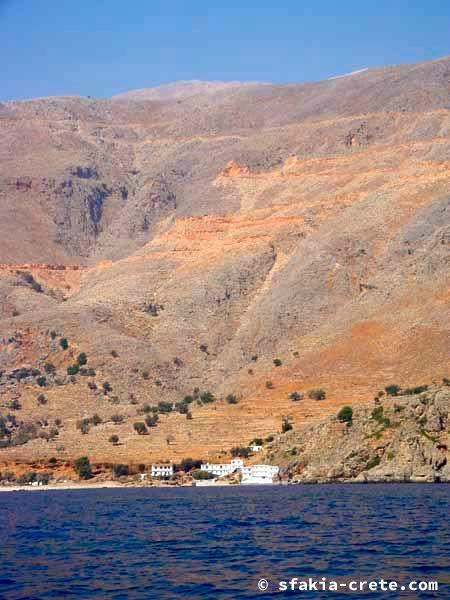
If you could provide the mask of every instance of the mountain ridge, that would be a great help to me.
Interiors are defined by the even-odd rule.
[[[335,413],[340,405],[369,401],[376,389],[387,384],[412,385],[449,375],[449,307],[450,57],[428,63],[365,71],[354,77],[301,85],[252,84],[156,102],[81,98],[43,99],[0,104],[0,396],[0,414],[14,416],[37,433],[24,443],[0,449],[0,461],[28,461],[55,455],[69,461],[83,452],[100,461],[141,461],[191,456],[227,456],[231,447],[280,431],[283,416],[290,415],[295,428]],[[132,426],[147,417],[144,408],[163,402],[178,403],[186,396],[196,397],[191,407],[160,414],[158,424],[140,436]],[[99,414],[103,422],[81,434],[78,422]],[[325,400],[308,398],[307,391],[324,388]],[[38,438],[52,427],[59,429],[55,439]],[[217,401],[203,403],[199,394],[210,391]],[[289,397],[295,392],[307,395],[298,405]],[[122,443],[112,446],[107,439],[116,432]],[[73,369],[81,352],[88,362]],[[17,368],[34,370],[16,379]],[[60,339],[68,339],[68,349],[60,347]],[[110,420],[119,413],[122,422]]]

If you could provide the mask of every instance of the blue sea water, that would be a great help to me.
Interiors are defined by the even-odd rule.
[[[450,598],[450,485],[323,485],[258,487],[119,489],[20,492],[0,493],[0,598],[7,600],[31,599],[102,598],[110,600],[194,598],[221,599],[302,597],[309,598]],[[411,580],[439,582],[439,592],[376,592],[366,593],[278,591],[278,584],[293,577],[348,581],[352,579],[376,580],[382,578],[408,584]],[[258,591],[257,583],[262,577],[268,581],[269,589],[263,592]]]

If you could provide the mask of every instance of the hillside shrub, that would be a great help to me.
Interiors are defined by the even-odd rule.
[[[45,387],[47,384],[47,380],[45,376],[39,376],[36,380],[37,383],[39,387]]]
[[[231,449],[231,453],[232,457],[235,457],[246,458],[250,455],[251,451],[252,450],[248,447],[240,447],[236,446],[238,447],[234,447]]]
[[[200,399],[203,404],[211,403],[215,401],[215,397],[214,396],[211,392],[207,391],[204,392],[200,394]]]
[[[237,404],[238,402],[236,395],[232,394],[228,394],[226,398],[227,403],[233,405]]]
[[[83,366],[87,364],[88,361],[87,356],[85,352],[81,352],[78,356],[77,358],[77,362],[79,366]]]
[[[399,386],[396,384],[391,384],[387,386],[386,385],[385,390],[386,394],[390,396],[397,396],[401,390],[400,386]]]
[[[273,362],[276,367],[280,367],[282,364],[282,363],[281,359],[277,358],[273,360]]]
[[[285,433],[293,429],[293,428],[292,424],[288,418],[289,417],[283,417],[282,422],[282,433]]]
[[[145,423],[149,428],[154,427],[157,425],[159,418],[157,414],[155,415],[150,415],[146,417],[145,422]]]
[[[96,426],[102,423],[102,419],[99,415],[95,413],[91,419],[90,420],[93,425]]]
[[[250,446],[255,445],[262,446],[264,444],[264,440],[261,438],[255,438],[250,442]]]
[[[192,472],[192,477],[196,480],[210,480],[215,478],[215,477],[212,473],[198,469]]]
[[[340,410],[337,415],[337,419],[341,422],[348,423],[352,423],[353,415],[353,411],[351,407],[349,406],[345,406],[340,409]]]
[[[59,340],[59,344],[60,346],[63,350],[67,350],[69,346],[69,344],[67,338],[62,338]]]
[[[124,477],[129,475],[129,469],[128,465],[122,464],[114,464],[112,468],[113,476],[116,478]]]
[[[44,394],[40,393],[37,397],[38,404],[43,405],[47,404],[47,399]]]
[[[133,426],[134,430],[140,435],[144,435],[147,434],[147,430],[146,426],[144,422],[135,422]]]
[[[297,392],[292,392],[289,396],[290,400],[295,401],[293,402],[299,401],[303,399],[303,396]]]
[[[369,460],[366,466],[366,470],[369,470],[379,465],[380,463],[380,459],[378,456],[374,456],[373,458]]]
[[[190,457],[186,458],[184,458],[181,462],[179,466],[180,470],[181,470],[187,473],[194,469],[199,469],[202,463],[202,461],[197,459],[197,460],[193,459]]]
[[[37,475],[35,471],[27,471],[17,478],[17,484],[21,485],[25,485],[30,484],[36,481],[37,479]]]
[[[325,390],[321,389],[313,389],[308,392],[308,397],[311,399],[317,400],[318,401],[323,400],[326,398],[326,394]]]
[[[422,386],[418,386],[411,388],[409,388],[405,389],[403,393],[406,395],[415,395],[420,394],[428,390],[428,385],[420,385]]]
[[[90,479],[92,476],[92,470],[90,462],[88,457],[84,456],[75,460],[74,464],[74,468],[77,473],[81,479]]]
[[[77,364],[73,364],[67,368],[67,374],[71,376],[77,375],[79,371],[79,367]]]

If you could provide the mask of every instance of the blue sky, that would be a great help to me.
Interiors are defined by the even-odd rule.
[[[108,96],[125,90],[152,86],[181,79],[231,79],[282,82],[298,82],[323,79],[360,68],[426,60],[450,54],[450,2],[446,0],[371,0],[314,1],[303,0],[265,1],[137,0],[0,0],[0,52],[2,73],[0,99],[25,98],[48,95],[72,95]]]

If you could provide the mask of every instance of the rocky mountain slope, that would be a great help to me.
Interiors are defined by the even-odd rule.
[[[282,416],[289,413],[296,428],[336,413],[338,406],[372,399],[373,390],[393,382],[406,386],[444,377],[449,373],[450,139],[450,58],[430,62],[368,70],[342,78],[302,85],[236,85],[158,100],[54,98],[0,103],[0,413],[18,422],[8,427],[0,459],[23,461],[54,456],[69,460],[83,452],[100,461],[133,461],[227,454],[230,448],[279,431]],[[186,397],[195,400],[176,410],[157,409],[159,420],[139,435],[133,424],[145,421],[158,403],[178,404]],[[291,402],[291,394],[324,388],[326,399]],[[83,427],[79,423],[95,415],[102,421]],[[78,364],[79,354],[86,354],[86,364]]]
[[[372,481],[450,481],[450,465],[448,461],[448,452],[450,428],[450,380],[447,386],[426,386],[408,390],[409,394],[379,397],[371,404],[354,406],[352,410],[345,410],[312,427],[286,433],[268,447],[267,455],[270,460],[283,466],[281,476],[294,482],[353,481],[357,482]]]

